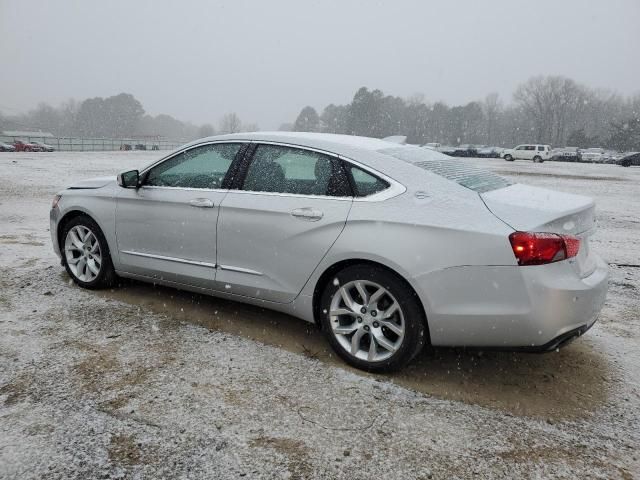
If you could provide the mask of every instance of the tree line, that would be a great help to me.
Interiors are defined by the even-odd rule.
[[[184,122],[164,113],[154,116],[147,114],[142,105],[132,94],[121,93],[107,98],[98,97],[87,99],[81,102],[70,100],[56,107],[41,102],[37,108],[25,114],[10,116],[0,115],[0,131],[14,130],[43,131],[62,137],[106,138],[126,138],[142,136],[163,137],[169,139],[186,141],[216,134],[258,130],[257,124],[243,124],[236,113],[227,113],[220,119],[217,130],[212,124],[195,125],[189,122]]]
[[[350,134],[381,138],[393,135],[406,135],[408,143],[419,144],[434,142],[450,145],[469,144],[482,144],[496,146],[512,146],[522,143],[543,143],[558,147],[569,146],[584,148],[603,147],[619,150],[640,150],[640,95],[625,97],[612,92],[587,87],[563,76],[537,76],[516,87],[511,103],[505,104],[496,93],[488,94],[485,99],[458,106],[450,106],[442,102],[429,103],[421,93],[405,99],[384,94],[381,90],[362,87],[355,94],[350,104],[344,105],[329,104],[319,113],[311,106],[304,107],[293,124],[283,124],[280,129],[288,130]]]

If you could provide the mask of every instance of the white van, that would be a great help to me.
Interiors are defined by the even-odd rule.
[[[524,145],[519,145],[513,149],[506,149],[501,153],[501,157],[508,161],[513,161],[517,159],[530,160],[537,163],[541,163],[551,158],[551,148],[549,145],[535,144],[522,144]]]

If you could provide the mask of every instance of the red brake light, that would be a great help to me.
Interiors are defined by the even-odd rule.
[[[580,239],[574,236],[537,232],[513,232],[509,237],[512,248],[519,265],[538,265],[556,262],[570,258],[575,257],[578,253],[580,245]]]

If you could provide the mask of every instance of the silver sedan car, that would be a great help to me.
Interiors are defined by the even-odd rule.
[[[336,352],[349,364],[370,371],[388,371],[406,365],[425,345],[515,349],[542,351],[555,349],[590,329],[601,309],[607,292],[608,267],[588,246],[595,227],[594,202],[589,198],[509,182],[499,176],[427,149],[354,136],[280,132],[224,135],[195,141],[142,169],[80,182],[57,194],[50,214],[53,245],[70,277],[85,289],[111,286],[121,276],[226,298],[278,310],[319,325]]]

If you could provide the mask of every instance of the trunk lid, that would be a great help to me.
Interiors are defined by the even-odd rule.
[[[594,271],[596,263],[590,252],[589,245],[589,237],[594,233],[596,225],[595,210],[595,202],[590,197],[554,191],[542,188],[519,184],[515,184],[500,189],[482,193],[481,197],[489,210],[497,217],[516,230],[534,232],[544,232],[574,235],[581,239],[580,249],[576,258],[569,261],[574,263],[581,278],[587,276]]]

